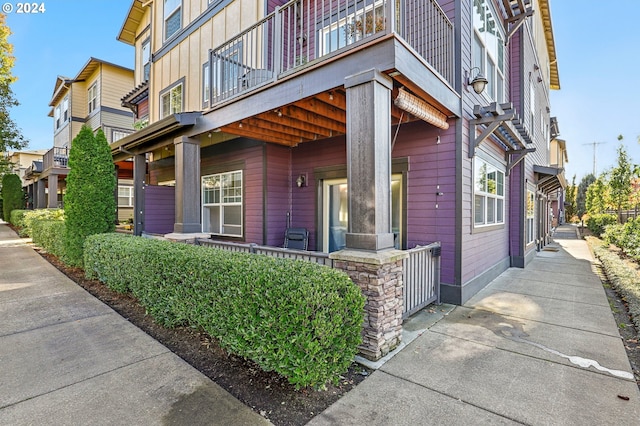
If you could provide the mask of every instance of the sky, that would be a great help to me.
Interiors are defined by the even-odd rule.
[[[636,73],[640,68],[640,34],[638,20],[640,13],[640,0],[585,1],[581,0],[550,0],[553,28],[561,89],[551,92],[551,114],[558,119],[561,139],[566,140],[568,160],[564,174],[570,182],[575,174],[577,183],[594,169],[594,142],[596,175],[613,167],[617,159],[618,135],[624,135],[623,143],[633,163],[640,164],[640,79]],[[29,149],[50,149],[53,145],[53,119],[47,116],[57,74],[74,78],[91,56],[128,67],[133,67],[134,48],[116,40],[130,6],[131,0],[44,0],[45,12],[37,14],[19,14],[14,10],[7,15],[7,22],[13,33],[8,40],[13,44],[16,61],[13,73],[19,80],[12,86],[20,105],[12,110],[12,117],[30,142]],[[18,2],[7,2],[15,6]]]

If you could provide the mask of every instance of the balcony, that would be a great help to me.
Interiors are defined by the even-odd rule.
[[[344,56],[347,52],[392,34],[400,39],[406,47],[449,86],[453,86],[454,72],[454,27],[436,0],[293,0],[274,11],[257,23],[210,52],[209,62],[211,106],[215,108],[218,104],[308,69],[333,58]]]
[[[42,170],[47,171],[53,168],[68,168],[68,148],[64,147],[54,147],[46,153],[43,157],[43,166]]]

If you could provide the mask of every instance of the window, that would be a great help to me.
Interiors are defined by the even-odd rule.
[[[164,39],[167,40],[181,28],[181,12],[182,0],[164,0]]]
[[[62,121],[66,123],[69,117],[69,97],[67,96],[63,99],[62,110]]]
[[[57,105],[59,106],[56,106],[54,111],[55,127],[56,130],[60,128],[61,126],[61,105]]]
[[[203,222],[203,232],[209,232],[213,234],[224,236],[241,237],[243,234],[243,204],[242,183],[243,172],[241,170],[211,175],[202,177],[202,202],[203,210],[202,214]]]
[[[97,107],[97,86],[95,82],[88,90],[88,113],[91,114]]]
[[[535,195],[533,191],[527,189],[526,212],[526,244],[529,244],[533,242],[535,238]]]
[[[118,207],[134,207],[133,200],[133,186],[122,186],[118,185]]]
[[[475,158],[474,189],[474,222],[475,226],[479,226],[499,224],[504,224],[504,172],[498,169],[480,158]]]
[[[355,11],[346,16],[344,9],[337,14],[344,17],[338,20],[324,23],[322,28],[318,31],[318,40],[320,56],[325,55],[385,29],[385,16],[384,5],[382,1],[376,1],[375,4],[370,4]]]
[[[142,47],[141,52],[142,57],[141,60],[143,73],[142,80],[144,81],[148,81],[150,76],[150,64],[151,66],[150,57],[150,40],[148,39],[142,43]]]
[[[208,62],[203,64],[202,71],[202,103],[204,108],[207,108],[209,106],[210,94],[210,67]]]
[[[133,132],[128,131],[118,130],[112,130],[112,134],[111,143],[115,142],[132,133]]]
[[[170,115],[182,112],[183,98],[183,84],[184,83],[180,82],[165,90],[160,96],[160,117],[164,118]]]
[[[474,30],[472,52],[473,57],[472,60],[473,67],[478,67],[488,80],[487,88],[485,92],[490,98],[499,102],[504,102],[505,98],[505,78],[504,35],[499,25],[496,23],[500,21],[499,15],[495,11],[491,0],[473,0],[473,22]]]
[[[332,252],[343,249],[346,244],[346,234],[348,227],[348,190],[347,179],[328,179],[323,181],[323,210],[321,215],[323,222],[323,252]],[[398,250],[402,248],[402,219],[403,215],[402,186],[402,174],[393,174],[391,184],[391,231],[395,236],[395,246]]]

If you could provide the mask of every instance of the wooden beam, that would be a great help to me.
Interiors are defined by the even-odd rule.
[[[336,90],[332,90],[334,91],[325,92],[315,95],[315,99],[316,98],[323,102],[327,104],[338,108],[346,112],[346,95],[342,91]]]
[[[305,139],[314,140],[318,139],[318,135],[312,132],[308,132],[295,127],[285,126],[279,123],[275,123],[270,121],[261,120],[256,118],[247,118],[242,121],[245,125],[266,130],[274,131]]]
[[[300,120],[286,116],[280,111],[278,112],[270,111],[258,115],[254,118],[274,123],[278,123],[284,126],[296,128],[325,137],[329,137],[334,136],[333,131],[324,127],[312,124],[306,121]]]
[[[274,131],[254,128],[240,123],[234,123],[227,126],[224,126],[220,128],[223,132],[258,140],[275,143],[288,146],[293,146],[305,141],[301,138]]]
[[[333,106],[324,103],[316,99],[304,99],[293,104],[297,107],[319,115],[340,123],[346,123],[346,116],[345,111]]]
[[[320,126],[342,134],[346,134],[346,126],[345,122],[337,121],[325,116],[320,115],[316,112],[314,112],[298,107],[297,104],[281,108],[283,115],[289,117],[299,120],[305,121],[314,125]],[[345,116],[342,120],[346,120]]]

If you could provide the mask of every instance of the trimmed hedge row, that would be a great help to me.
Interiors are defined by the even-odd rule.
[[[19,232],[20,237],[34,237],[34,223],[43,220],[47,221],[51,220],[60,221],[64,221],[64,210],[55,208],[55,209],[18,210],[13,210],[11,216],[11,223],[20,229]],[[62,234],[58,237],[62,239]]]
[[[61,220],[54,220],[41,219],[33,221],[31,226],[32,232],[32,239],[33,243],[38,245],[48,252],[60,258],[64,257],[65,251],[64,242],[62,238],[65,228],[65,223]]]
[[[608,226],[602,236],[605,241],[610,244],[613,244],[622,249],[625,253],[636,261],[640,261],[640,218],[630,219],[623,224],[617,224]]]
[[[118,292],[131,292],[157,321],[167,326],[186,325],[202,328],[229,351],[254,361],[264,370],[278,372],[298,388],[307,386],[322,387],[329,381],[336,382],[352,361],[360,344],[365,299],[358,287],[343,272],[308,262],[239,253],[118,234],[100,234],[87,237],[84,250],[85,272],[88,278],[98,279]]]
[[[11,211],[10,216],[10,220],[9,222],[13,225],[17,227],[21,227],[23,226],[23,222],[24,214],[30,210],[17,209],[15,209]]]

